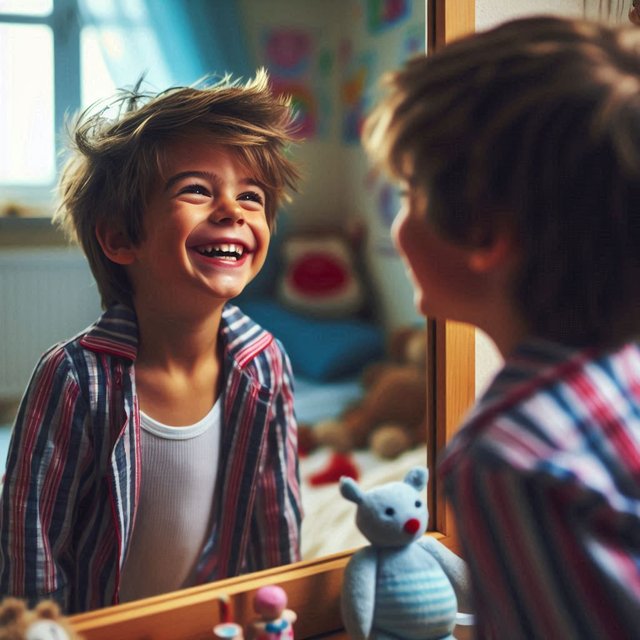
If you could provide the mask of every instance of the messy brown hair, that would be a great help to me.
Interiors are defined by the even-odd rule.
[[[522,259],[512,285],[514,302],[533,334],[577,346],[615,343],[640,334],[640,30],[633,27],[612,28],[591,22],[542,16],[516,20],[458,40],[432,55],[415,58],[385,80],[389,91],[365,123],[364,142],[371,156],[398,177],[428,194],[428,216],[445,237],[462,245],[477,246],[489,241],[496,230],[507,227],[514,233]]]
[[[251,168],[266,194],[265,209],[269,226],[273,229],[278,209],[296,187],[300,174],[290,158],[289,147],[295,136],[295,118],[290,98],[272,93],[266,71],[260,69],[254,78],[244,83],[228,77],[187,87],[175,87],[157,94],[141,91],[141,82],[132,89],[119,91],[114,99],[98,108],[94,106],[78,115],[70,128],[70,157],[63,171],[60,183],[60,203],[54,219],[71,237],[79,242],[87,257],[105,308],[119,302],[131,304],[131,287],[125,269],[109,260],[104,254],[96,237],[96,226],[106,223],[120,229],[132,244],[137,245],[143,240],[143,219],[150,188],[161,171],[162,154],[169,142],[193,134],[210,136],[215,143],[232,147],[242,163]]]

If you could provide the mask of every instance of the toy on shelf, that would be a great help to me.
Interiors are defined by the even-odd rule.
[[[6,597],[0,604],[0,640],[83,640],[81,636],[76,633],[61,613],[59,607],[55,602],[48,600],[40,602],[34,609],[29,609],[24,601],[13,597]]]
[[[218,597],[220,623],[216,624],[213,628],[213,632],[215,637],[226,640],[243,640],[244,636],[242,627],[238,624],[233,622],[232,607],[230,598],[226,595],[222,595]]]
[[[261,588],[256,591],[253,601],[254,611],[261,617],[251,623],[248,635],[250,640],[278,640],[283,639],[294,640],[293,625],[297,618],[295,612],[286,608],[288,600],[286,592],[280,586],[270,585]]]
[[[466,563],[434,538],[424,535],[429,517],[423,493],[427,485],[428,473],[426,467],[415,467],[406,474],[404,481],[388,483],[365,492],[350,478],[340,479],[340,491],[343,496],[357,505],[356,520],[357,526],[371,544],[356,552],[349,561],[345,570],[341,598],[343,621],[350,638],[356,639],[392,637],[452,640],[459,605],[466,610],[469,605],[469,590]]]

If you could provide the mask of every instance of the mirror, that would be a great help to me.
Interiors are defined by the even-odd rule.
[[[301,3],[297,0],[238,0],[249,47],[257,61],[270,67],[272,78],[286,91],[292,93],[303,118],[305,140],[295,151],[305,174],[300,191],[282,221],[272,250],[294,230],[308,226],[345,230],[354,221],[364,221],[367,229],[359,258],[366,283],[372,283],[375,306],[363,319],[376,315],[388,330],[414,324],[425,326],[413,308],[412,292],[403,267],[389,242],[389,226],[397,204],[392,186],[382,176],[371,171],[357,140],[359,122],[374,100],[376,84],[384,70],[395,68],[408,56],[424,50],[425,6],[420,1],[368,2],[357,0]],[[3,276],[11,269],[10,258],[17,260],[16,276],[31,277],[11,304],[13,328],[27,330],[33,353],[26,365],[28,375],[41,350],[90,324],[99,314],[97,299],[81,257],[60,248],[47,227],[39,220],[14,217],[1,220]],[[364,541],[354,526],[352,506],[337,497],[336,482],[314,487],[307,479],[327,467],[329,451],[317,451],[301,461],[306,518],[303,533],[303,553],[307,561],[349,549]],[[344,377],[325,379],[297,374],[297,402],[298,420],[310,423],[335,416],[362,393],[360,379],[363,363]],[[400,477],[411,465],[426,462],[426,442],[385,465],[368,451],[355,452],[352,458],[364,486]],[[60,306],[60,324],[75,323],[60,335],[40,334],[39,316],[45,329],[54,323],[51,311],[26,306],[24,291],[33,292],[32,286],[62,296],[61,280],[77,298]],[[13,355],[20,342],[4,335],[2,348]],[[57,273],[44,255],[53,254],[63,268]],[[31,324],[26,323],[17,312],[24,301]],[[18,256],[25,235],[29,237],[30,248]],[[292,355],[287,333],[277,334]],[[21,394],[26,382],[13,386],[14,393]],[[429,337],[429,354],[435,349],[434,336]],[[428,362],[430,376],[435,374],[435,364]],[[128,84],[133,83],[140,73],[136,70]],[[342,337],[353,343],[353,332]],[[333,520],[320,520],[331,511]],[[37,332],[41,343],[30,340]],[[105,94],[94,87],[95,96]],[[43,280],[43,270],[51,280]],[[304,404],[308,395],[311,408]],[[340,525],[341,535],[333,534]],[[40,245],[50,245],[45,252]]]
[[[157,640],[172,640],[183,637],[200,637],[217,621],[216,602],[221,593],[233,597],[239,621],[251,617],[251,594],[261,585],[275,583],[285,586],[290,597],[290,605],[298,613],[299,621],[296,625],[296,637],[305,638],[341,632],[339,602],[342,572],[350,554],[346,553],[285,568],[178,593],[169,596],[75,617],[74,624],[79,632],[87,634],[88,640],[99,640],[116,637],[122,640],[136,640],[151,634]],[[430,404],[433,415],[433,429],[429,435],[435,454],[445,445],[474,396],[475,332],[468,327],[449,323],[430,323],[433,353],[434,384],[431,388]],[[458,0],[455,4],[444,0],[429,0],[427,4],[431,44],[438,46],[475,28],[476,21],[489,25],[491,10],[503,14],[512,3],[500,0]],[[436,535],[452,548],[456,547],[455,532],[444,501],[436,497],[435,520]],[[582,12],[582,0],[564,3]],[[554,0],[552,10],[560,4]]]

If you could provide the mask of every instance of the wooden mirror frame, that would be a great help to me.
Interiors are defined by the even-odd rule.
[[[294,630],[298,639],[343,633],[339,605],[343,571],[353,551],[346,551],[321,558],[225,580],[147,599],[72,616],[70,621],[75,630],[87,640],[191,640],[213,638],[212,627],[221,621],[220,600],[222,595],[231,599],[234,620],[244,625],[253,618],[252,595],[258,587],[275,583],[286,589],[289,599],[289,606],[299,615]],[[473,328],[462,324],[429,320],[428,325],[428,386],[429,420],[427,442],[434,443],[427,464],[433,470],[437,454],[446,444],[456,429],[463,415],[475,399],[475,333]],[[427,50],[431,51],[447,42],[475,29],[475,4],[473,0],[426,0]],[[439,490],[435,472],[430,481],[431,535],[436,536],[451,549],[458,550],[453,521],[449,509]]]

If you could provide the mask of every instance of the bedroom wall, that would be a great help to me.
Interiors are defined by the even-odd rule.
[[[413,306],[413,295],[402,265],[389,240],[389,226],[398,204],[392,187],[383,177],[371,171],[360,144],[359,128],[363,118],[376,99],[378,80],[385,71],[397,67],[410,53],[424,51],[424,2],[420,0],[314,0],[306,2],[295,0],[240,0],[250,44],[257,59],[266,62],[273,79],[292,94],[301,110],[305,131],[304,142],[294,151],[305,175],[303,187],[291,207],[291,222],[295,225],[326,222],[342,225],[349,217],[365,220],[368,226],[366,261],[378,294],[380,318],[389,328],[421,321]]]
[[[384,175],[372,170],[361,149],[359,141],[351,140],[343,145],[349,168],[348,194],[358,211],[369,222],[368,262],[372,275],[381,293],[381,304],[384,321],[391,327],[420,322],[420,317],[415,310],[412,287],[406,275],[404,266],[390,240],[390,227],[399,207],[397,187]],[[355,18],[343,21],[342,46],[351,52],[350,63],[354,66],[343,85],[343,92],[353,88],[351,84],[361,74],[364,78],[362,90],[362,112],[367,113],[381,95],[380,79],[386,72],[399,68],[406,59],[413,55],[422,55],[425,50],[425,3],[420,0],[409,0],[404,8],[400,6],[397,14],[386,19],[379,15],[363,15],[362,4],[372,7],[382,3],[352,1],[350,6]],[[346,99],[342,117],[347,118],[353,106]]]

